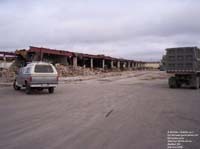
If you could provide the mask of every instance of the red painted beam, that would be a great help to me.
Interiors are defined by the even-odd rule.
[[[142,63],[139,61],[130,60],[121,58],[116,58],[108,56],[102,55],[97,55],[89,54],[79,53],[67,51],[59,50],[52,49],[40,47],[36,47],[30,46],[30,50],[29,48],[28,52],[33,52],[43,54],[48,54],[59,55],[71,57],[76,56],[78,57],[89,58],[101,59],[108,60],[118,61],[125,62],[129,62]]]
[[[13,52],[10,52],[0,51],[0,54],[5,55],[11,56],[15,56],[17,55]]]
[[[60,50],[58,50],[45,48],[40,47],[42,48],[36,47],[32,47],[32,45],[28,51],[29,52],[42,53],[47,54],[51,54],[65,56],[69,56],[70,57],[74,55],[73,52],[66,51]]]

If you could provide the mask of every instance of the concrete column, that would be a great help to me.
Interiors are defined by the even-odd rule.
[[[117,68],[120,69],[120,61],[117,61]]]
[[[115,62],[111,61],[111,69],[114,68],[114,63]]]
[[[131,66],[131,62],[128,62],[128,68],[129,70]]]
[[[6,55],[4,53],[3,58],[3,67],[6,68]]]
[[[77,57],[73,57],[73,67],[76,68],[77,68]]]
[[[91,57],[90,62],[90,68],[93,69],[93,59]]]
[[[3,54],[3,60],[6,61],[6,56],[7,55]]]
[[[43,52],[40,52],[40,61],[43,61]]]
[[[138,69],[142,68],[141,67],[141,63],[138,63]]]
[[[123,68],[126,68],[126,62],[123,63]]]
[[[85,61],[84,57],[83,60],[83,68],[86,68]]]
[[[132,62],[131,67],[132,68],[134,68],[134,62]]]
[[[134,62],[133,67],[135,71],[136,68],[136,62]]]
[[[132,62],[132,68],[134,71],[135,67],[135,62]]]
[[[102,63],[102,67],[104,70],[105,66],[105,60],[103,58]]]

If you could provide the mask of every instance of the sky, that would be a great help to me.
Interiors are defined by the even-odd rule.
[[[170,47],[195,46],[200,46],[200,21],[199,17],[200,11],[200,1],[196,0],[33,0],[0,0],[0,51],[10,51],[23,48],[27,49],[31,46],[45,47],[55,49],[95,54],[103,54],[115,57],[149,61],[160,60],[165,51],[165,49]]]

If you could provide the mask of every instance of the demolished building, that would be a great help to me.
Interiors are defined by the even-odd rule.
[[[80,53],[67,51],[61,50],[52,49],[40,47],[36,47],[30,46],[29,50],[26,51],[26,54],[23,54],[24,50],[20,51],[17,52],[18,57],[24,57],[24,58],[27,62],[36,61],[43,61],[50,62],[54,64],[60,63],[59,64],[72,66],[75,68],[79,66],[82,67],[93,69],[97,68],[106,69],[115,69],[113,68],[122,69],[140,69],[144,68],[144,62],[117,58],[112,57],[103,55],[96,55]]]
[[[49,62],[55,65],[58,71],[60,76],[69,76],[84,75],[97,74],[101,72],[117,71],[130,70],[137,70],[144,69],[145,65],[145,63],[141,61],[130,60],[126,59],[118,58],[113,57],[104,55],[98,55],[81,53],[62,50],[52,49],[41,47],[37,47],[31,46],[26,50],[27,49],[16,50],[13,54],[14,66],[14,70],[16,73],[16,68],[18,68],[26,65],[27,63],[35,61],[40,61]],[[5,52],[4,54],[4,62],[5,60]]]

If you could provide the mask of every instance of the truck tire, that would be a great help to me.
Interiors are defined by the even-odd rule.
[[[54,89],[55,88],[51,87],[49,89],[48,87],[48,91],[50,94],[54,93]]]
[[[31,88],[26,82],[26,86],[25,90],[26,94],[30,94],[31,92]]]
[[[177,88],[181,88],[182,84],[180,82],[176,82],[176,84]]]
[[[198,89],[199,87],[199,77],[195,76],[192,76],[191,81],[190,79],[191,84],[190,82],[191,86],[191,88],[194,89]]]
[[[17,85],[17,81],[15,79],[13,83],[13,87],[15,90],[19,90],[22,89],[18,86]]]
[[[176,88],[177,86],[177,84],[176,77],[170,77],[168,81],[169,88]]]
[[[200,87],[200,76],[199,78],[199,89]]]

